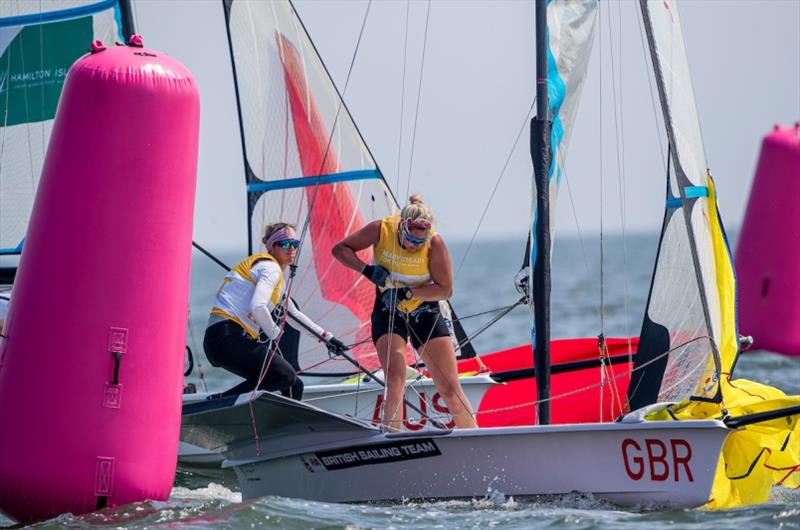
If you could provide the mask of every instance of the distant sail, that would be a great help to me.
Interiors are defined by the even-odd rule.
[[[551,138],[552,157],[549,171],[550,225],[550,238],[554,241],[555,229],[555,210],[560,182],[565,173],[567,149],[577,113],[591,55],[598,5],[597,0],[549,0],[547,9],[548,41],[548,93],[550,117],[552,121]],[[537,216],[536,205],[536,184],[534,178],[532,194],[533,218],[530,237],[529,274],[533,274],[533,266],[537,256],[536,237]],[[534,283],[532,279],[528,283],[530,290]]]
[[[50,0],[46,2],[36,1],[0,1],[0,254],[20,254],[22,247],[62,86],[68,69],[75,60],[86,52],[91,41],[98,38],[108,43],[122,40],[118,0]]]
[[[264,225],[278,220],[295,223],[300,231],[308,218],[308,232],[299,256],[297,276],[291,286],[291,296],[307,315],[348,344],[355,344],[353,352],[363,364],[372,369],[380,366],[371,341],[370,317],[375,297],[375,286],[359,274],[340,265],[331,255],[332,245],[371,221],[398,212],[398,206],[296,13],[288,1],[264,2],[237,0],[226,0],[224,4],[234,65],[240,112],[247,181],[251,248],[260,248]],[[352,372],[354,367],[340,359],[329,359],[324,346],[304,336],[299,347],[301,368],[313,372]],[[372,250],[367,248],[359,257],[366,262],[372,261]],[[408,361],[414,361],[410,351]]]
[[[671,157],[667,188],[666,206],[658,254],[636,360],[636,369],[629,390],[631,409],[655,402],[694,399],[716,401],[721,399],[719,380],[720,373],[729,372],[738,350],[735,308],[735,285],[731,261],[706,162],[678,10],[673,1],[642,1],[641,5],[669,140]]]

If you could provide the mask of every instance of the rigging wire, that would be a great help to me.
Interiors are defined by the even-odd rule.
[[[626,181],[625,160],[624,105],[623,90],[624,86],[623,79],[623,61],[622,57],[623,43],[623,20],[621,3],[617,1],[618,35],[619,44],[618,49],[619,56],[618,60],[619,70],[619,128],[617,144],[618,167],[619,171],[618,180],[618,186],[620,206],[620,217],[622,234],[623,252],[623,300],[625,320],[624,331],[628,344],[628,352],[631,359],[633,355],[630,329],[631,319],[629,287],[629,275],[627,241],[627,226],[626,195],[627,185]],[[614,70],[613,53],[612,54],[612,71]],[[615,124],[618,115],[615,111]],[[614,89],[616,95],[616,85]]]
[[[405,89],[407,70],[408,46],[408,37],[410,6],[410,0],[406,0],[406,10],[404,34],[403,65],[401,81],[400,108],[398,141],[397,160],[397,180],[395,188],[397,195],[400,191],[401,167],[403,133],[404,113]]]
[[[311,215],[318,193],[320,184],[319,179],[325,167],[329,155],[332,142],[336,129],[339,117],[344,106],[344,98],[347,91],[355,63],[356,58],[358,54],[372,3],[372,0],[369,0],[362,21],[358,37],[348,69],[344,85],[336,109],[335,115],[328,138],[325,149],[316,178],[318,182],[313,185],[314,190],[311,198],[308,202],[307,211],[299,239],[300,243],[297,249],[295,259],[295,263],[299,262],[304,246],[307,233],[310,225]],[[284,302],[290,298],[295,276],[293,272],[287,283],[283,300]],[[285,317],[280,326],[282,327],[285,321]]]
[[[601,360],[605,342],[604,309],[604,213],[605,205],[603,193],[604,176],[603,165],[604,160],[603,153],[603,64],[604,57],[603,50],[603,30],[604,26],[602,16],[598,16],[599,32],[600,79],[599,96],[600,105],[599,122],[599,138],[600,158],[599,171],[600,223],[599,246],[599,274],[600,332],[598,339],[600,346],[600,350]],[[599,396],[599,416],[602,420],[604,394],[601,389]],[[602,367],[598,372],[600,380],[599,384],[602,389],[605,384],[605,371]]]
[[[316,179],[319,180],[329,156],[333,138],[337,130],[338,120],[343,107],[343,101],[349,84],[363,36],[372,3],[372,0],[369,0],[364,15],[358,37],[347,72],[344,85],[336,108],[336,112],[326,144],[326,147],[318,170]],[[314,192],[308,205],[302,231],[300,237],[300,245],[297,250],[296,261],[299,259],[303,247],[310,222],[311,213],[321,184],[318,181],[314,186]],[[287,284],[287,292],[291,286]]]
[[[420,69],[417,93],[414,124],[412,131],[412,139],[409,158],[409,162],[407,183],[405,196],[408,196],[410,191],[413,165],[414,153],[421,96],[424,70],[425,58],[427,47],[427,42],[430,14],[431,1],[428,0],[427,5],[423,43],[422,55],[420,63]]]
[[[536,104],[536,96],[533,101],[516,137],[495,183],[477,224],[466,250],[459,263],[454,276],[454,282],[458,278],[464,264],[472,248],[478,233],[490,206],[497,191],[520,140],[530,120]]]
[[[650,72],[654,72],[654,65],[651,65],[651,68],[644,69],[649,86],[649,92],[654,118],[654,123],[656,130],[656,136],[659,140],[658,143],[663,167],[667,173],[667,180],[669,183],[669,176],[668,159],[665,155],[661,134],[667,128],[659,126],[659,114],[655,98],[655,90]],[[645,65],[651,63],[651,58],[647,51],[645,36],[643,30],[644,24],[640,10],[636,8],[637,24],[639,31],[641,47]]]
[[[618,101],[617,94],[617,73],[614,58],[614,39],[612,29],[611,9],[609,5],[605,12],[607,20],[607,30],[611,71],[612,106],[614,112],[615,146],[617,169],[617,178],[620,206],[620,212],[622,228],[623,248],[623,279],[625,287],[623,295],[625,311],[625,334],[628,339],[629,355],[631,355],[630,346],[630,334],[627,326],[628,322],[627,271],[625,219],[624,182],[624,167],[621,150],[624,140],[621,136],[621,126],[619,116],[622,108],[621,93]],[[607,353],[604,336],[602,329],[600,349],[601,356]],[[614,380],[610,380],[613,386],[611,395],[618,398],[619,392]],[[618,27],[620,43],[621,41],[621,19]],[[605,367],[601,371],[601,377],[605,377]],[[620,77],[621,75],[621,58],[620,60]],[[620,82],[620,92],[622,87]]]
[[[599,286],[600,290],[599,294],[600,308],[600,330],[601,334],[605,332],[604,319],[604,211],[605,207],[603,192],[604,172],[603,168],[604,164],[603,149],[603,95],[603,28],[602,15],[598,19],[599,29],[599,54],[600,58],[599,65],[600,72],[599,101],[599,137],[598,141],[600,161],[599,166],[599,219],[600,223],[599,246]]]
[[[591,274],[586,244],[581,229],[576,207],[564,158],[563,154],[560,160],[563,176],[567,186],[567,189],[576,229],[579,240],[579,244],[584,263],[585,272],[587,277]],[[596,308],[598,312],[598,319],[599,317],[599,308]]]

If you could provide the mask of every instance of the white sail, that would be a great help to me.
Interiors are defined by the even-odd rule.
[[[555,210],[560,182],[564,172],[567,150],[578,109],[591,55],[597,11],[597,0],[549,0],[547,7],[547,84],[549,117],[552,122],[550,133],[550,148],[551,158],[548,172],[549,192],[549,235],[551,242],[555,235]],[[532,188],[532,199],[531,230],[529,235],[530,251],[528,256],[527,283],[529,300],[534,301],[535,296],[533,275],[538,251],[537,244],[538,217],[537,204],[537,185],[534,177]],[[532,341],[535,345],[536,328],[532,323]]]
[[[671,156],[666,209],[659,251],[641,337],[637,364],[650,363],[633,377],[629,394],[633,408],[653,401],[679,401],[687,398],[720,400],[718,380],[722,362],[720,351],[736,350],[734,302],[718,285],[718,277],[727,274],[725,262],[729,257],[715,255],[714,239],[718,221],[716,209],[709,201],[709,178],[677,4],[671,1],[642,1],[641,5],[669,140]]]
[[[87,51],[92,40],[101,39],[108,43],[123,39],[120,28],[118,0],[52,0],[46,1],[0,1],[0,254],[20,254],[62,86],[70,65]]]
[[[375,287],[361,275],[340,265],[331,255],[332,245],[369,222],[397,212],[398,206],[299,18],[288,1],[228,0],[224,3],[236,80],[248,191],[250,242],[253,249],[261,249],[264,224],[280,221],[294,223],[299,231],[308,226],[299,255],[297,276],[291,284],[290,295],[307,315],[348,344],[355,344],[353,351],[360,362],[371,369],[380,366],[370,338],[370,316],[375,298]],[[330,359],[324,346],[304,336],[300,348],[301,369],[316,372],[353,372],[353,367],[342,359]],[[371,249],[365,249],[360,256],[366,263],[372,260]]]
[[[547,18],[549,36],[548,65],[548,86],[549,106],[552,117],[553,125],[551,136],[553,155],[550,172],[551,184],[551,195],[550,216],[554,221],[558,186],[563,175],[567,151],[587,74],[594,38],[595,23],[597,16],[597,0],[551,0],[548,5]],[[551,221],[551,232],[554,225]]]

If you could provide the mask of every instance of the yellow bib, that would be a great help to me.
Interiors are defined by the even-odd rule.
[[[248,257],[236,264],[223,280],[222,284],[217,292],[211,312],[213,314],[237,323],[245,329],[252,338],[259,338],[259,326],[253,318],[250,312],[250,305],[257,283],[257,279],[251,268],[260,261],[269,260],[277,263],[276,259],[268,253],[261,253]],[[283,277],[282,271],[279,280],[271,295],[270,301],[273,307],[278,305],[282,291]]]
[[[435,234],[435,230],[431,229],[430,236],[424,245],[414,252],[410,252],[404,249],[399,242],[398,227],[400,220],[400,216],[389,216],[381,220],[380,240],[374,249],[374,263],[384,267],[391,273],[386,285],[392,287],[415,287],[430,284],[431,280],[429,265],[430,238]],[[419,300],[406,300],[398,303],[398,309],[403,312],[408,313],[420,306],[424,302]]]

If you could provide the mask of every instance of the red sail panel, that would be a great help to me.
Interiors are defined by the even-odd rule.
[[[374,286],[356,272],[335,262],[330,250],[333,245],[349,234],[363,227],[364,222],[348,186],[343,184],[324,184],[306,187],[306,196],[309,207],[309,233],[315,250],[313,258],[323,299],[344,306],[361,324],[352,342],[361,343],[353,348],[354,355],[371,370],[380,367],[370,340],[369,322],[375,295]],[[282,62],[287,93],[290,104],[295,135],[303,176],[311,177],[339,172],[338,160],[330,142],[330,138],[314,99],[309,92],[301,61],[296,49],[283,35],[276,33],[276,39]],[[372,258],[372,248],[360,252],[362,260],[370,262]]]

